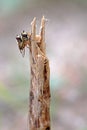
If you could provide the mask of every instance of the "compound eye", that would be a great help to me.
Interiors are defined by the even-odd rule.
[[[28,35],[24,30],[21,34],[22,36],[23,41],[24,40],[28,40]]]
[[[21,36],[17,35],[16,38],[17,42],[20,43],[22,42]]]

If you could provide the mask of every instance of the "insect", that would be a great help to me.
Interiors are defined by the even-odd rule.
[[[23,42],[25,42],[29,40],[29,38],[28,33],[26,33],[23,29],[23,32],[21,34]]]
[[[25,47],[26,47],[28,43],[26,42],[30,39],[29,38],[28,34],[24,31],[21,33],[21,36],[17,35],[16,38],[18,45],[18,47],[23,57],[24,57],[25,53]]]

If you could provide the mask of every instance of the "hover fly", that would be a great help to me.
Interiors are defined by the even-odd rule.
[[[21,52],[23,57],[24,57],[25,53],[25,46],[27,46],[27,42],[29,39],[28,35],[24,30],[21,34],[21,36],[17,35],[16,38],[18,45],[18,47],[20,51]]]
[[[29,40],[29,38],[28,33],[26,33],[23,29],[23,32],[21,34],[23,42],[25,42]]]

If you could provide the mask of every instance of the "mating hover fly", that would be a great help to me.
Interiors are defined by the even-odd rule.
[[[21,51],[23,58],[25,54],[25,45],[26,47],[28,43],[26,42],[30,40],[28,39],[30,39],[28,35],[24,30],[21,34],[21,36],[17,35],[16,38],[18,45],[18,47],[20,51],[20,53]]]

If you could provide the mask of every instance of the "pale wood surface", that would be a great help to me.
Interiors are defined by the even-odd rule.
[[[30,57],[31,67],[31,78],[30,99],[29,97],[30,101],[29,109],[30,107],[29,114],[29,124],[30,130],[50,130],[50,91],[49,80],[50,76],[49,61],[46,56],[45,49],[45,19],[46,18],[42,17],[41,22],[40,33],[38,37],[36,34],[36,19],[35,17],[31,24],[32,28],[31,33],[31,47],[30,51],[31,59]]]
[[[24,52],[22,51],[26,49],[24,48],[27,47],[29,48],[30,56],[30,71],[31,69],[30,75],[31,79],[30,83],[29,106],[29,130],[50,130],[50,86],[49,82],[50,78],[50,74],[49,61],[47,57],[46,58],[45,41],[45,20],[44,15],[41,20],[41,23],[39,35],[36,34],[36,18],[34,18],[31,24],[31,33],[27,33],[23,31],[22,36],[23,37],[18,36],[16,37],[18,44],[18,45],[20,52]]]

